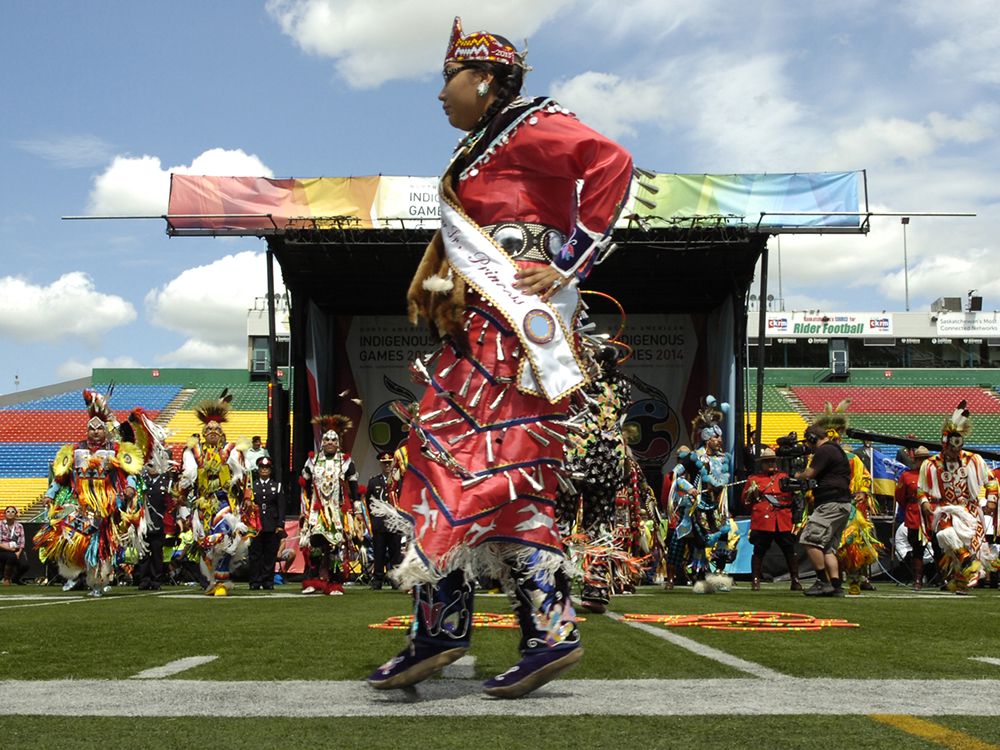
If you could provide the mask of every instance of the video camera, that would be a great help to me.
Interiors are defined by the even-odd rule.
[[[808,452],[807,446],[800,441],[796,432],[792,431],[786,435],[777,438],[776,441],[777,446],[775,450],[776,455],[781,458],[796,458],[805,456]]]
[[[779,485],[782,492],[788,493],[803,492],[814,489],[818,486],[817,480],[805,478],[783,477],[779,481]]]

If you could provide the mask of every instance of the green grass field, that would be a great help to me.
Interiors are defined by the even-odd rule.
[[[581,628],[587,656],[566,678],[573,685],[611,686],[622,680],[713,681],[761,685],[760,704],[728,711],[725,697],[700,706],[697,688],[671,692],[668,682],[635,686],[637,702],[652,690],[662,691],[662,715],[635,715],[629,699],[549,717],[531,715],[534,707],[544,708],[547,691],[574,705],[558,682],[521,701],[478,703],[478,682],[465,682],[474,712],[486,703],[490,714],[449,718],[393,714],[392,704],[376,703],[371,716],[245,716],[237,719],[154,715],[56,716],[44,705],[15,714],[0,706],[0,747],[187,747],[210,740],[262,748],[322,744],[344,747],[593,747],[627,744],[639,747],[1000,747],[1000,723],[977,710],[961,711],[960,703],[996,702],[1000,673],[1000,592],[986,589],[966,598],[934,593],[919,596],[883,583],[874,594],[843,599],[810,599],[777,585],[751,593],[745,583],[729,594],[698,596],[683,588],[668,592],[645,586],[638,595],[617,597],[611,607],[617,613],[691,614],[750,610],[787,612],[850,620],[861,627],[810,632],[733,632],[686,628],[669,628],[685,642],[679,645],[602,615],[587,614]],[[368,629],[368,624],[410,611],[409,597],[397,592],[350,588],[344,597],[275,596],[239,588],[225,600],[195,596],[189,588],[151,594],[123,588],[97,601],[56,589],[25,586],[0,591],[0,696],[27,681],[78,680],[125,681],[143,671],[198,654],[218,657],[162,682],[163,698],[183,712],[184,680],[270,684],[280,693],[290,681],[356,681],[358,701],[372,701],[373,691],[359,681],[404,644],[404,632]],[[878,710],[789,715],[768,683],[698,652],[698,646],[709,647],[779,673],[783,678],[865,680],[978,680],[988,695],[943,693],[928,687],[914,726],[929,719],[937,738],[866,715]],[[517,630],[477,629],[474,635],[475,679],[481,681],[516,662]],[[477,597],[476,611],[504,613],[509,609],[503,597]],[[812,682],[788,682],[797,690],[810,690]],[[441,712],[442,701],[428,703],[428,713]],[[60,691],[72,691],[72,684],[54,683]],[[833,707],[844,696],[830,695]],[[970,657],[995,658],[994,664]],[[311,700],[323,703],[320,690]]]

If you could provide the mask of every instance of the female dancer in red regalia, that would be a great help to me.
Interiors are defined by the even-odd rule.
[[[466,133],[440,183],[442,226],[427,250],[408,293],[411,319],[428,318],[445,340],[438,353],[414,363],[414,375],[428,387],[411,422],[408,465],[398,508],[412,541],[395,578],[415,593],[415,620],[408,647],[369,676],[369,683],[382,690],[415,684],[461,656],[470,644],[474,579],[479,574],[501,579],[508,590],[521,627],[521,660],[515,667],[485,682],[487,694],[514,698],[537,688],[579,660],[582,652],[570,595],[568,565],[554,519],[554,498],[561,476],[569,394],[586,384],[588,367],[579,353],[574,332],[579,310],[578,281],[589,273],[626,198],[632,174],[632,162],[626,150],[588,128],[550,98],[524,99],[519,96],[526,67],[523,56],[504,38],[483,31],[464,36],[457,18],[444,64],[444,85],[439,96],[450,124]]]

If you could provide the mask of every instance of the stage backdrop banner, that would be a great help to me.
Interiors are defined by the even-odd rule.
[[[693,377],[698,346],[696,329],[690,315],[649,314],[629,316],[627,327],[621,338],[633,348],[633,357],[621,367],[634,381],[631,404],[626,422],[634,425],[636,436],[631,448],[644,465],[659,468],[679,445],[688,442],[688,426],[681,407],[692,398],[691,388],[697,391],[693,398],[699,397],[702,384]],[[353,383],[363,404],[363,412],[353,446],[347,446],[358,466],[363,481],[378,472],[377,454],[382,451],[393,451],[405,441],[407,427],[392,413],[390,406],[395,401],[409,403],[420,400],[424,388],[413,383],[409,373],[409,363],[417,356],[434,351],[436,344],[425,327],[412,327],[404,316],[356,316],[351,318],[346,347]],[[594,315],[600,331],[613,331],[619,320],[615,316]]]
[[[662,217],[668,221],[694,216],[726,218],[726,223],[744,223],[768,229],[821,228],[860,229],[861,217],[837,214],[859,212],[861,172],[818,173],[716,174],[658,174],[650,181],[660,190],[654,194],[633,183],[641,196],[655,202],[655,209],[637,203],[633,209],[639,216]],[[823,215],[800,215],[804,213]]]
[[[224,177],[172,174],[168,213],[169,230],[194,233],[255,234],[303,223],[312,226],[341,226],[346,222],[362,229],[394,227],[423,228],[439,226],[436,177],[402,176],[331,177],[304,179],[277,179],[257,177]],[[689,225],[694,221],[761,227],[761,231],[865,231],[860,216],[839,214],[861,211],[861,172],[703,175],[658,174],[632,182],[629,200],[616,226],[634,226],[636,216],[647,226]],[[635,200],[636,194],[656,204],[653,209]],[[654,186],[656,193],[642,184]]]

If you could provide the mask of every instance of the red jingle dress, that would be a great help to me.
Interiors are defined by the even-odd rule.
[[[562,463],[569,390],[550,402],[546,397],[519,390],[518,371],[527,358],[519,334],[494,304],[471,288],[467,288],[463,342],[446,342],[427,366],[428,385],[412,423],[408,444],[409,462],[400,493],[399,510],[410,523],[412,543],[396,575],[403,585],[434,582],[456,569],[475,575],[497,572],[498,561],[514,557],[529,573],[552,573],[566,564],[554,516],[554,499]],[[519,265],[552,262],[565,275],[585,279],[626,198],[633,170],[630,155],[620,146],[587,127],[551,99],[518,100],[497,116],[502,123],[456,159],[447,175],[466,215]]]

